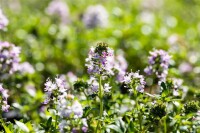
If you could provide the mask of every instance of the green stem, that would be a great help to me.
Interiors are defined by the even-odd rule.
[[[103,114],[103,89],[101,83],[101,74],[99,77],[99,92],[100,106],[100,117],[97,124],[96,131],[95,132],[97,133],[99,128],[99,124],[100,125]],[[101,129],[100,127],[100,131],[101,133]]]
[[[55,128],[56,130],[58,119],[58,114],[57,116],[58,111],[56,109],[57,106],[55,106],[56,114],[55,124]],[[58,96],[56,96],[56,105],[58,101]]]
[[[135,93],[136,99],[135,100],[136,104],[137,112],[138,110],[138,114],[139,126],[141,132],[142,130],[142,118],[139,106],[137,98],[137,92]]]
[[[58,115],[56,114],[55,127],[56,130],[58,118]],[[57,111],[55,112],[57,113]]]
[[[87,100],[88,107],[90,104],[89,99],[86,94],[84,90],[83,91],[83,92]]]
[[[165,115],[164,120],[164,133],[167,133],[167,126],[166,121],[167,117]]]
[[[159,120],[157,127],[157,133],[160,133],[160,128],[161,124]]]
[[[141,132],[142,130],[142,118],[139,105],[138,100],[137,96],[138,98],[138,93],[136,89],[136,86],[132,86],[133,90],[134,99],[135,99],[136,108],[138,112],[139,128]]]

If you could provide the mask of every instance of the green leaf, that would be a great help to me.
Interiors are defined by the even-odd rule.
[[[117,132],[118,133],[123,133],[123,131],[121,131],[120,127],[119,127],[115,125],[108,125],[107,128],[111,129]]]
[[[29,132],[29,130],[27,126],[23,123],[19,121],[15,120],[16,125],[23,131],[25,132]]]
[[[50,117],[47,122],[46,125],[49,129],[51,126],[52,121],[52,117]]]
[[[40,126],[44,129],[46,130],[46,125],[45,125],[42,123],[40,123]]]
[[[92,108],[89,106],[88,106],[84,108],[84,115],[82,116],[87,117],[89,113],[90,112],[92,111]]]
[[[26,125],[30,131],[33,131],[33,127],[30,121],[26,123]]]
[[[3,128],[4,128],[6,133],[12,133],[8,127],[4,124],[2,122]]]
[[[162,81],[161,86],[163,89],[164,90],[168,89],[167,88],[166,84],[163,82]]]

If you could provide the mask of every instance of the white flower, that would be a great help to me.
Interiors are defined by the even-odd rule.
[[[113,87],[110,87],[108,83],[105,83],[104,86],[104,92],[109,93],[111,88]]]
[[[7,18],[5,17],[1,9],[0,10],[0,30],[5,28],[8,24],[9,22]]]
[[[125,75],[124,78],[124,82],[127,84],[131,83],[131,74],[127,74],[129,75]]]
[[[67,124],[67,121],[65,120],[63,120],[59,123],[58,127],[59,125],[59,129],[61,133],[65,133],[64,128]]]
[[[9,97],[8,92],[9,91],[5,89],[2,91],[2,95],[4,99],[7,99]]]

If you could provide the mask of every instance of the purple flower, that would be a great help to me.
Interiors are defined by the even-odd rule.
[[[72,133],[79,133],[79,130],[77,128],[73,128],[72,131]]]
[[[66,125],[67,127],[67,121],[66,120],[62,120],[59,124],[59,130],[61,133],[65,133],[64,129],[65,127]]]
[[[60,0],[54,0],[50,2],[46,10],[47,14],[52,15],[58,15],[56,16],[60,17],[62,23],[65,24],[69,22],[69,10],[67,5],[64,1]]]
[[[117,81],[120,83],[124,82],[123,81],[124,76],[126,72],[126,70],[128,66],[127,62],[123,55],[123,53],[121,50],[120,53],[117,54],[114,59],[112,59],[113,64],[112,62],[113,66],[114,64],[114,69],[117,70],[116,73],[117,74],[116,77]]]
[[[8,112],[8,110],[10,106],[9,104],[8,106],[7,99],[9,97],[8,92],[8,90],[3,88],[1,83],[0,85],[0,90],[1,98],[2,102],[1,100],[0,102],[2,109],[2,111],[7,112]]]
[[[89,74],[90,74],[93,76],[97,75],[95,74],[100,74],[102,75],[104,79],[109,75],[110,76],[116,76],[117,82],[123,83],[122,82],[128,65],[123,55],[123,52],[121,51],[120,50],[116,57],[114,54],[114,51],[107,46],[107,44],[103,43],[98,43],[96,47],[95,48],[93,47],[91,48],[87,58],[86,59],[86,66]]]
[[[150,75],[155,74],[156,76],[159,80],[159,82],[165,82],[168,72],[169,62],[171,58],[167,52],[163,50],[155,50],[152,52],[150,52],[150,56],[148,57],[149,59],[149,66],[147,66],[144,70],[144,72],[148,75]]]
[[[112,64],[111,66],[108,60],[113,57],[113,50],[108,47],[105,43],[98,43],[98,46],[95,48],[92,47],[90,50],[89,55],[88,53],[88,58],[86,58],[86,66],[88,69],[88,73],[92,75],[99,74],[108,75],[112,75],[114,74],[112,68],[113,68]]]
[[[33,74],[35,71],[32,65],[28,62],[24,62],[20,64],[19,65],[19,70],[20,72],[25,74],[25,73],[29,74]]]
[[[8,24],[9,22],[7,18],[6,19],[6,15],[5,17],[1,9],[0,10],[0,30],[5,28]]]
[[[83,16],[83,19],[82,20],[84,24],[87,28],[94,28],[99,26],[100,27],[106,27],[108,23],[108,14],[105,8],[101,5],[96,5],[94,6],[89,6]]]
[[[84,133],[86,133],[88,131],[88,127],[83,126],[82,128],[81,128]]]
[[[72,111],[74,114],[74,118],[81,118],[83,115],[83,110],[82,106],[78,101],[74,101],[72,105]]]
[[[187,73],[192,71],[193,69],[192,65],[190,63],[184,62],[180,64],[179,67],[179,71],[182,73]]]
[[[14,44],[11,44],[7,42],[0,42],[0,65],[1,63],[0,67],[1,73],[7,73],[14,74],[12,73],[16,71],[19,70],[19,65],[20,57],[19,59],[20,48],[15,46]]]
[[[69,100],[65,98],[61,99],[60,99],[57,106],[58,114],[63,118],[69,118],[78,119],[82,117],[83,115],[83,110],[82,105],[77,101],[79,100],[71,101],[73,100]]]
[[[8,112],[8,110],[10,107],[10,105],[8,105],[7,101],[3,101],[2,110],[4,112]]]
[[[94,93],[98,92],[99,84],[96,79],[97,78],[91,77],[90,78],[87,82],[91,91],[89,91],[90,94],[94,94]]]

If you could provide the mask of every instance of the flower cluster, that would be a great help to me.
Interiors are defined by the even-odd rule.
[[[173,88],[173,94],[174,96],[178,96],[179,95],[178,91],[181,86],[182,86],[183,82],[183,80],[181,79],[173,78],[172,81],[174,90]]]
[[[16,46],[13,44],[11,44],[7,42],[0,42],[0,67],[1,73],[9,73],[11,74],[19,69],[19,60],[20,60],[19,56],[20,52],[20,48]]]
[[[123,53],[120,53],[115,56],[113,54],[113,56],[108,58],[107,61],[107,63],[110,69],[111,70],[113,71],[112,74],[116,74],[116,78],[117,82],[122,83],[123,81],[124,76],[126,72],[126,70],[128,66],[126,59],[124,57]]]
[[[22,62],[24,63],[20,63],[19,66],[19,71],[24,74],[32,74],[36,71],[35,70],[32,65],[28,62]]]
[[[146,83],[144,79],[143,75],[140,75],[139,72],[134,72],[136,73],[130,72],[132,73],[127,73],[124,77],[124,78],[123,82],[127,85],[128,85],[129,88],[133,88],[134,87],[137,91],[142,92],[144,92],[144,88]],[[132,91],[132,89],[129,90]]]
[[[59,117],[60,124],[59,125],[59,129],[61,133],[64,132],[65,132],[65,128],[70,127],[71,127],[70,120],[71,119],[76,121],[77,120],[81,119],[83,115],[83,110],[82,106],[78,100],[74,98],[76,97],[75,96],[71,94],[69,94],[70,89],[70,84],[76,80],[76,77],[75,77],[72,72],[68,73],[66,77],[63,75],[55,78],[55,80],[53,81],[49,79],[46,81],[44,90],[46,93],[46,98],[44,102],[42,103],[46,104],[50,103],[50,105],[51,109],[55,109],[57,111],[56,113]],[[66,131],[73,130],[71,129],[67,129]],[[72,78],[69,78],[70,77]]]
[[[86,27],[89,28],[94,28],[98,26],[100,27],[104,27],[107,26],[108,22],[108,14],[105,8],[101,5],[97,5],[93,6],[89,6],[86,11],[84,15],[83,16],[83,20],[82,20]]]
[[[152,52],[150,52],[150,56],[148,57],[149,59],[149,66],[144,69],[145,73],[147,73],[149,75],[155,74],[158,79],[160,80],[158,81],[165,82],[166,80],[166,79],[168,72],[169,62],[171,58],[167,52],[163,50],[155,50]]]
[[[95,48],[92,47],[90,50],[88,57],[86,60],[86,66],[88,70],[89,75],[90,74],[95,74],[93,75],[97,74],[108,75],[113,75],[114,73],[112,69],[114,67],[108,63],[109,58],[112,58],[113,56],[113,50],[108,47],[107,44],[103,43],[98,43],[98,46]]]
[[[9,22],[7,18],[6,19],[6,15],[5,17],[1,9],[0,10],[0,30],[5,28],[8,24]]]
[[[123,55],[124,54],[120,54],[116,56],[115,65],[115,67],[114,68],[118,71],[117,76],[117,81],[119,82],[123,82],[123,78],[126,72],[126,70],[128,66],[128,64],[126,60]]]
[[[51,1],[46,9],[47,14],[52,15],[58,15],[56,16],[60,17],[62,23],[65,24],[69,22],[69,10],[67,5],[64,1],[60,0],[54,0],[52,1]]]
[[[8,92],[8,90],[3,88],[2,85],[3,84],[0,84],[0,88],[1,98],[0,96],[1,100],[0,103],[1,101],[1,105],[2,111],[7,112],[8,112],[8,110],[10,106],[9,104],[8,106],[7,99],[9,97]]]
[[[69,94],[64,98],[62,98],[59,102],[57,107],[58,113],[58,114],[61,118],[62,120],[60,124],[59,125],[59,129],[61,133],[64,133],[65,131],[65,127],[70,126],[70,125],[71,124],[69,120],[71,117],[74,121],[75,120],[77,124],[79,122],[77,121],[81,122],[79,120],[81,119],[83,115],[83,110],[82,106],[79,102],[78,100],[74,100],[74,96],[70,94]],[[84,119],[82,119],[82,122],[85,126],[85,128],[89,127],[87,125],[87,121],[83,122]],[[73,129],[71,129],[73,133],[73,131],[74,127]],[[68,118],[67,120],[64,118]],[[69,131],[69,130],[70,129],[66,130]],[[74,124],[73,126],[75,126]],[[84,130],[83,131],[84,133]]]
[[[92,90],[88,92],[91,92],[92,94],[98,92],[99,86],[99,84],[96,79],[97,78],[91,77],[90,78],[88,81],[89,88]]]
[[[45,88],[44,90],[46,93],[46,98],[44,102],[44,104],[48,104],[50,101],[55,102],[57,102],[56,99],[59,100],[58,98],[62,98],[67,95],[67,84],[63,78],[61,77],[57,77],[56,79],[55,77],[55,82],[51,81],[53,80],[47,79],[47,80],[45,84]]]
[[[88,130],[88,126],[87,121],[84,117],[83,120],[82,118],[80,122],[79,120],[80,124],[80,125],[77,126],[80,126],[81,125],[81,127],[73,127],[71,131],[73,133],[78,133],[82,131],[84,133],[86,133]],[[69,124],[69,122],[68,124],[66,120],[62,120],[60,124],[59,125],[59,129],[60,133],[66,133],[68,131],[70,130],[66,130],[66,128]]]
[[[63,118],[67,118],[65,117],[72,118],[70,117],[76,118],[74,119],[81,118],[83,116],[83,112],[82,105],[77,101],[79,100],[74,100],[74,96],[70,94],[66,95],[66,96],[61,98],[60,100],[59,98],[58,107],[57,105],[58,114]]]
[[[90,78],[87,83],[88,83],[89,90],[88,91],[89,94],[94,94],[98,92],[99,90],[99,84],[96,78],[92,77],[90,77]],[[106,94],[110,92],[110,89],[113,87],[110,87],[109,83],[105,83],[103,86],[103,89]]]

